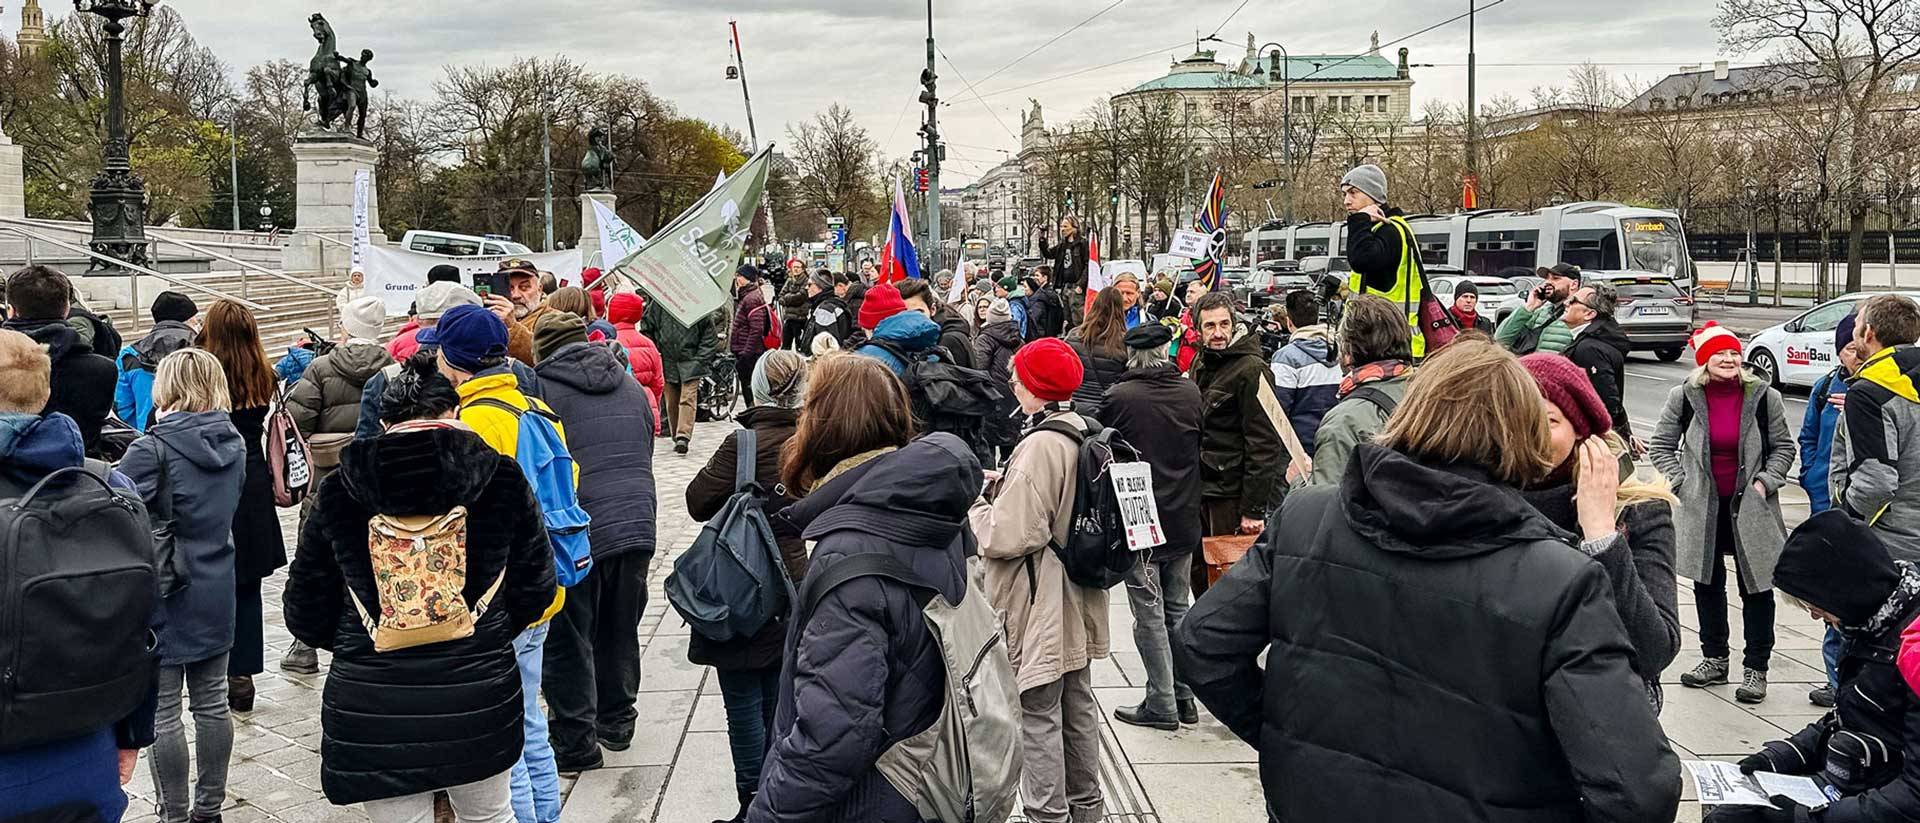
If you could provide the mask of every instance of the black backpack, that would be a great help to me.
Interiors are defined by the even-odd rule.
[[[937,346],[921,352],[909,353],[889,341],[869,340],[867,344],[886,351],[906,366],[902,377],[908,392],[914,419],[921,434],[940,432],[953,434],[964,441],[984,465],[991,465],[991,441],[987,422],[995,412],[1003,395],[987,372],[957,365],[946,349]]]
[[[1138,452],[1114,430],[1088,419],[1088,429],[1082,430],[1057,420],[1041,424],[1034,430],[1055,432],[1070,437],[1079,447],[1073,512],[1066,544],[1050,542],[1050,548],[1060,559],[1070,580],[1084,587],[1104,590],[1124,581],[1142,555],[1129,548],[1125,524],[1111,474],[1112,464],[1141,461]]]
[[[159,575],[147,515],[137,494],[110,487],[107,465],[89,460],[85,466],[57,470],[29,486],[12,477],[0,476],[0,588],[0,638],[0,672],[0,752],[83,736],[129,715],[154,688],[156,639],[149,627],[158,599]]]
[[[693,545],[677,559],[664,587],[669,602],[697,634],[722,643],[755,636],[768,622],[780,619],[793,603],[794,591],[763,505],[768,491],[756,479],[757,435],[753,429],[743,429],[737,436],[735,493],[705,525]]]

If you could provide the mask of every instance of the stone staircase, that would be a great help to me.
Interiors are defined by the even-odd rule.
[[[266,311],[255,312],[263,343],[271,360],[275,360],[308,328],[323,335],[332,335],[335,294],[346,283],[346,274],[293,273],[296,277],[327,289],[327,294],[263,274],[225,271],[186,276],[182,279],[266,306]],[[141,294],[143,306],[136,311],[130,308],[95,309],[110,319],[128,342],[139,338],[152,323],[147,307],[162,289],[149,287],[144,280]],[[219,298],[206,292],[169,285],[164,288],[186,293],[203,310]],[[80,277],[77,283],[84,293],[88,282]],[[397,320],[390,325],[397,328]]]

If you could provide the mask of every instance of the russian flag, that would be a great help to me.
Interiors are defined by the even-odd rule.
[[[878,266],[878,282],[883,283],[893,283],[910,277],[919,278],[922,274],[916,251],[911,239],[912,233],[903,191],[897,177],[887,241],[881,250]]]

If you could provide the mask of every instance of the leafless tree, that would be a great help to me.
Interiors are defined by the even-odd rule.
[[[787,156],[794,168],[793,190],[796,200],[822,217],[837,216],[846,218],[849,239],[860,237],[858,227],[865,217],[876,219],[881,210],[877,196],[879,183],[874,169],[880,150],[867,131],[856,122],[852,111],[835,102],[812,119],[788,127]]]

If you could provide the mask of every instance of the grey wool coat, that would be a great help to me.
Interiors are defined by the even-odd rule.
[[[1773,573],[1783,547],[1786,533],[1777,491],[1786,481],[1796,456],[1795,432],[1787,423],[1781,394],[1756,377],[1743,372],[1745,396],[1741,418],[1740,459],[1733,503],[1735,532],[1733,543],[1746,592],[1771,591]],[[1704,389],[1705,374],[1703,369],[1671,390],[1649,448],[1650,458],[1673,486],[1680,503],[1673,516],[1676,541],[1675,572],[1696,581],[1710,579],[1715,557],[1718,495],[1712,472],[1708,425],[1709,416]],[[1757,498],[1752,486],[1757,479],[1768,489],[1764,498]]]

